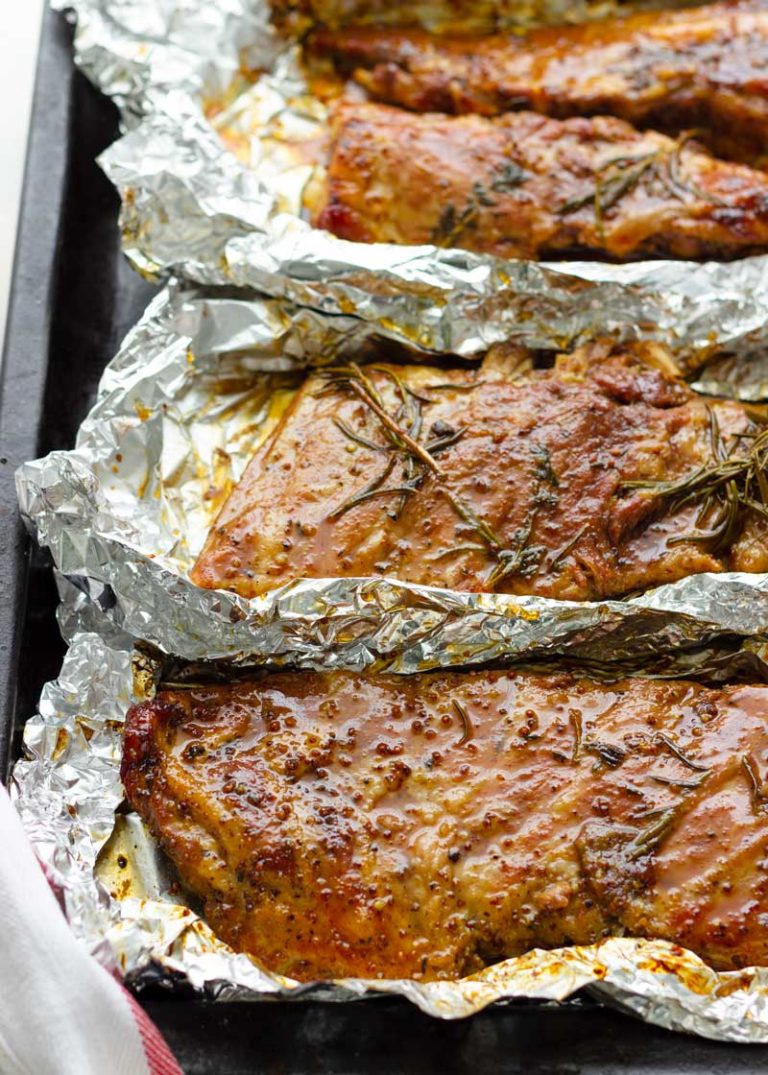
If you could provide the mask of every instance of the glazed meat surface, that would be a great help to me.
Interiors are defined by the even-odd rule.
[[[725,458],[746,459],[755,429],[741,404],[703,400],[662,370],[641,361],[642,346],[633,352],[596,344],[559,359],[555,369],[519,374],[509,371],[514,356],[490,356],[480,371],[388,366],[345,367],[312,375],[298,392],[273,433],[258,450],[211,530],[191,577],[202,587],[230,589],[250,598],[295,578],[394,576],[410,582],[475,591],[496,591],[580,600],[617,596],[705,571],[768,569],[765,518],[749,510],[728,515],[717,494],[701,517],[703,489],[684,505],[656,484],[693,480]]]
[[[507,258],[558,258],[583,256],[625,261],[653,257],[728,259],[768,249],[768,175],[743,165],[717,160],[692,144],[650,131],[643,133],[613,117],[553,119],[529,111],[509,113],[499,117],[420,115],[383,105],[343,100],[335,105],[331,127],[331,150],[324,190],[313,214],[313,224],[350,241],[448,245]]]
[[[766,154],[768,145],[768,14],[762,2],[721,3],[661,16],[647,13],[600,23],[530,31],[526,36],[513,35],[484,38],[436,38],[420,30],[351,29],[334,32],[322,28],[311,39],[309,56],[331,57],[343,72],[351,74],[374,98],[421,112],[476,113],[490,117],[520,107],[560,118],[581,115],[612,114],[641,127],[651,127],[676,134],[690,128],[718,154],[748,161]]]
[[[680,2],[670,6],[669,0],[550,0],[401,0],[397,3],[390,0],[272,0],[271,5],[274,19],[281,26],[295,32],[317,23],[332,27],[346,27],[363,24],[422,25],[434,32],[460,32],[487,33],[495,30],[541,22],[577,21],[602,17],[611,12],[638,8],[680,6]]]
[[[567,676],[482,672],[366,677],[346,673],[284,673],[237,686],[167,692],[128,713],[122,773],[127,795],[171,858],[185,884],[202,899],[210,926],[235,949],[250,953],[270,969],[300,979],[343,977],[455,978],[532,948],[591,943],[609,934],[663,938],[693,950],[718,970],[768,963],[768,733],[768,687],[711,690],[686,682],[625,681],[609,686]]]

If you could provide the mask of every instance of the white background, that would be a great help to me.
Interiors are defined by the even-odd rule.
[[[43,0],[0,0],[0,342],[4,336],[8,291],[11,277],[18,210],[23,176],[28,126]]]

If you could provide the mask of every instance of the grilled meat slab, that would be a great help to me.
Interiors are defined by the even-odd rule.
[[[129,802],[143,817],[191,890],[202,899],[210,926],[235,949],[250,953],[270,969],[301,979],[340,977],[454,978],[533,948],[590,943],[613,933],[666,939],[692,949],[718,970],[768,963],[768,687],[709,689],[687,682],[626,681],[607,686],[569,676],[481,672],[368,677],[347,673],[284,673],[231,687],[170,691],[130,710],[125,733],[122,774]]]
[[[437,33],[458,32],[488,33],[495,30],[539,23],[579,22],[585,19],[603,18],[611,12],[671,6],[669,0],[393,0],[275,0],[271,0],[273,19],[282,27],[296,34],[317,22],[332,27],[345,27],[363,24],[390,25],[421,25]],[[692,0],[678,0],[672,6],[679,7]]]
[[[739,403],[706,401],[665,372],[640,360],[641,345],[632,350],[596,344],[559,359],[554,370],[510,374],[510,357],[491,356],[479,371],[389,366],[349,367],[312,375],[299,390],[271,437],[259,448],[214,525],[191,575],[196,583],[252,597],[298,577],[391,575],[410,582],[474,591],[495,591],[581,600],[617,596],[705,571],[768,569],[765,517],[735,508],[729,523],[713,501],[701,519],[703,490],[681,505],[655,489],[655,483],[684,481],[726,458],[743,459],[756,429]],[[719,539],[707,540],[702,535],[720,529]]]
[[[342,100],[334,108],[331,126],[331,150],[324,190],[313,214],[313,224],[347,240],[452,246],[503,257],[537,259],[582,256],[621,261],[655,257],[729,259],[768,250],[768,175],[747,166],[715,159],[693,144],[650,131],[641,133],[621,120],[610,117],[554,119],[529,111],[509,113],[499,117],[420,115],[383,105]]]
[[[763,3],[742,0],[660,15],[647,13],[591,24],[534,30],[527,34],[476,38],[438,38],[418,30],[366,28],[316,31],[309,43],[310,57],[331,57],[343,73],[351,74],[374,98],[419,112],[476,113],[487,117],[523,108],[560,118],[581,115],[613,114],[640,127],[648,126],[675,134],[696,127],[697,137],[723,156],[749,161],[768,153],[768,14]]]

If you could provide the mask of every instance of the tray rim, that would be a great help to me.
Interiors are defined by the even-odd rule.
[[[72,145],[71,128],[76,70],[71,58],[71,30],[63,17],[46,7],[43,14],[37,63],[0,380],[0,576],[4,589],[0,610],[0,784],[8,780],[16,719],[17,675],[27,603],[27,587],[32,544],[19,518],[14,481],[15,467],[39,454],[51,339],[51,322],[56,306],[58,256]],[[215,1043],[194,1038],[201,1012],[208,1012],[218,1029],[240,1039],[249,1054],[257,1037],[279,1020],[290,1022],[293,1033],[313,1012],[327,1011],[327,1035],[343,1025],[343,1017],[370,1005],[326,1005],[321,1001],[220,1004],[204,999],[149,994],[139,997],[164,1033],[183,1037],[176,1041],[177,1057],[186,1071],[224,1075],[217,1065]],[[472,1022],[505,1021],[513,1041],[521,1018],[534,1037],[546,1037],[557,1022],[578,1019],[598,1037],[602,1023],[615,1023],[619,1015],[598,1005],[501,1004],[475,1017]],[[696,1039],[696,1048],[709,1055],[707,1070],[729,1070],[728,1056],[758,1059],[755,1051]],[[370,1008],[394,1007],[409,1027],[434,1023],[403,1001],[382,998]],[[642,1032],[663,1041],[682,1058],[691,1040],[646,1026]],[[461,1023],[438,1028],[447,1042],[462,1037]],[[562,1056],[563,1072],[572,1072],[581,1058]],[[670,1071],[694,1070],[670,1054]],[[601,1071],[601,1060],[594,1057],[585,1070]],[[491,1044],[483,1052],[487,1059],[501,1056]],[[284,1071],[291,1059],[271,1056]],[[544,1071],[532,1056],[529,1071]],[[712,1051],[720,1052],[723,1069],[715,1060]],[[437,1070],[437,1062],[431,1058],[428,1069]]]
[[[59,238],[71,144],[69,133],[75,71],[71,58],[71,34],[65,21],[46,6],[42,18],[24,173],[0,375],[0,575],[4,590],[0,613],[0,782],[5,783],[9,774],[17,692],[16,674],[19,662],[31,545],[19,516],[14,479],[16,466],[38,454],[47,377],[52,313],[54,309]]]

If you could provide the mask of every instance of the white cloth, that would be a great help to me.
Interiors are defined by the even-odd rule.
[[[182,1075],[159,1033],[125,989],[85,951],[71,932],[28,841],[19,818],[5,790],[0,785],[0,1075]]]

